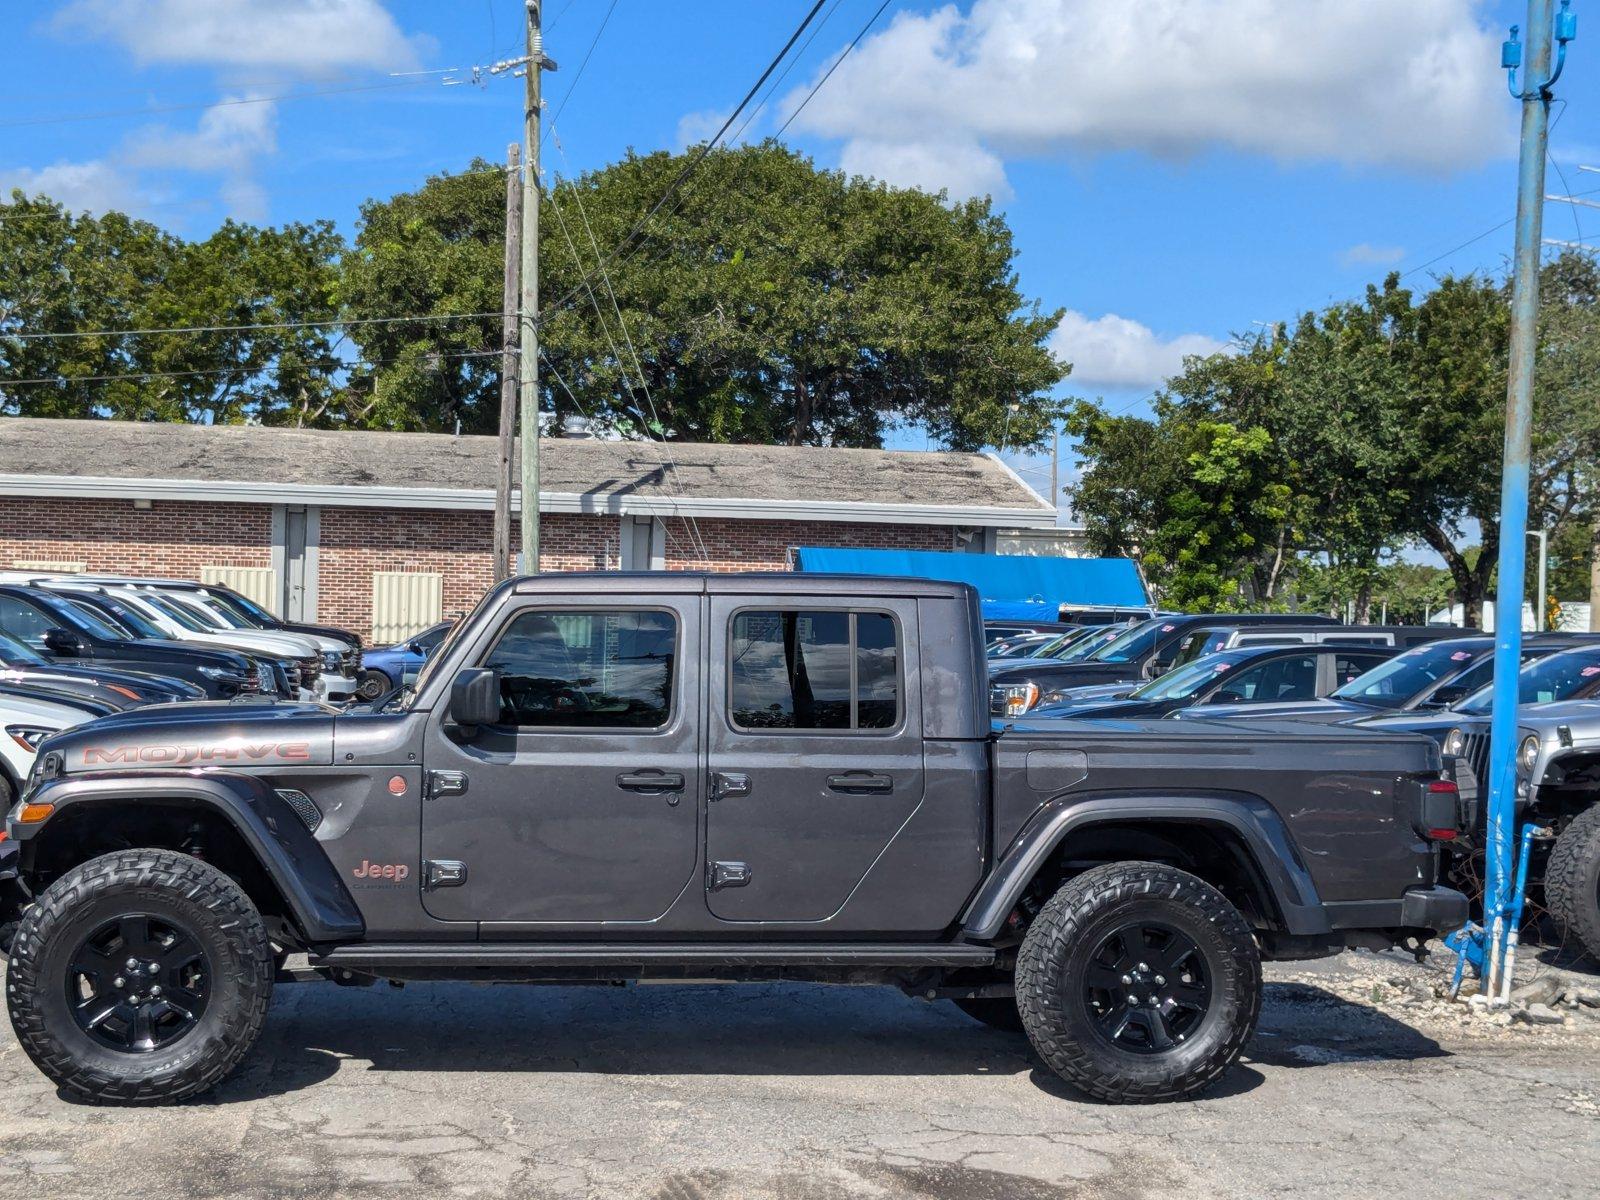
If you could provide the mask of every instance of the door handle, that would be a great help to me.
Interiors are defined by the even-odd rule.
[[[748,774],[731,772],[713,772],[710,779],[709,799],[714,801],[726,798],[750,795],[752,788]]]
[[[831,775],[827,777],[827,784],[830,790],[850,794],[887,794],[893,791],[893,779],[889,775],[864,772],[850,772],[843,774]]]
[[[652,769],[647,769],[638,772],[618,774],[617,783],[621,789],[650,794],[658,794],[668,792],[681,792],[686,784],[684,774],[677,772],[664,772]]]

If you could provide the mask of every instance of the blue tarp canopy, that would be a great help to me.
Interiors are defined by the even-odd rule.
[[[802,547],[796,551],[796,568],[805,572],[881,575],[933,579],[969,583],[979,591],[986,619],[1054,620],[1061,605],[1080,607],[1129,607],[1149,605],[1133,561],[1122,558],[1075,558],[1040,556],[1011,556],[923,551]]]

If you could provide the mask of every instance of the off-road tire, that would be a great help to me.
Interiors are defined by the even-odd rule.
[[[1015,999],[1008,997],[976,997],[972,998],[953,998],[952,1002],[969,1017],[995,1029],[1015,1033],[1025,1032]]]
[[[1600,804],[1579,813],[1558,837],[1549,855],[1545,874],[1544,889],[1549,910],[1566,932],[1577,940],[1592,958],[1600,960]]]
[[[262,918],[246,894],[227,875],[192,857],[165,849],[134,849],[105,855],[76,866],[51,885],[28,910],[13,943],[7,977],[7,1007],[19,1043],[37,1066],[67,1094],[92,1104],[149,1105],[178,1101],[211,1089],[231,1072],[255,1043],[265,1019],[273,983],[273,953]],[[209,997],[195,1024],[177,1039],[156,1049],[134,1053],[107,1048],[79,1027],[66,999],[71,956],[96,927],[127,913],[147,914],[181,929],[199,943],[209,962]]]
[[[1259,950],[1250,928],[1236,908],[1218,891],[1192,874],[1154,862],[1122,862],[1094,868],[1066,882],[1033,920],[1019,952],[1016,971],[1016,997],[1022,1023],[1037,1054],[1065,1081],[1092,1097],[1112,1103],[1152,1103],[1189,1097],[1213,1084],[1235,1063],[1254,1031],[1259,1015],[1262,989]],[[1202,958],[1211,998],[1194,1027],[1171,1050],[1132,1052],[1102,1037],[1085,1000],[1090,960],[1104,941],[1127,922],[1156,921],[1185,935]]]

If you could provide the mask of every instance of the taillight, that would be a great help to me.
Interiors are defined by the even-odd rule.
[[[1419,811],[1415,823],[1418,830],[1425,838],[1434,841],[1454,841],[1459,837],[1463,818],[1459,788],[1453,779],[1432,779],[1425,782],[1420,789]]]

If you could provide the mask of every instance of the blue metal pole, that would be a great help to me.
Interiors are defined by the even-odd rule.
[[[1536,358],[1538,295],[1548,117],[1553,0],[1528,0],[1526,51],[1520,94],[1522,115],[1507,397],[1500,516],[1485,875],[1485,926],[1488,935],[1489,997],[1500,995],[1507,917],[1512,888],[1518,684],[1521,650],[1533,389]],[[1515,84],[1515,52],[1508,49],[1506,57]]]

